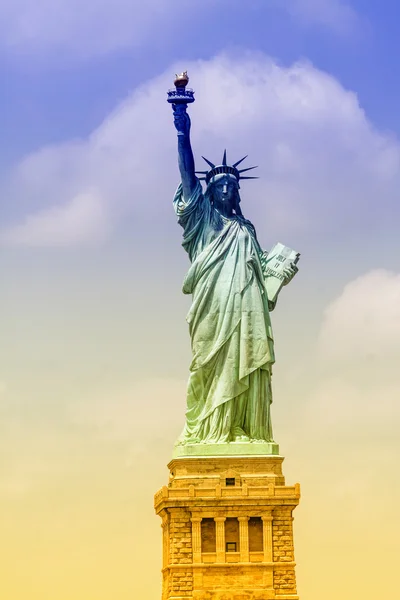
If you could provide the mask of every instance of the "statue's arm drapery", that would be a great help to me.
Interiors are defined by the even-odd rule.
[[[184,231],[182,245],[188,253],[191,262],[204,247],[205,243],[204,236],[205,223],[209,220],[210,207],[209,203],[205,200],[199,180],[195,176],[195,186],[191,194],[185,197],[185,194],[182,181],[179,185],[173,201],[175,211],[178,217],[178,221]]]

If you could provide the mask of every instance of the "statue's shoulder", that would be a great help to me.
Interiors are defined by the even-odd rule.
[[[197,179],[196,185],[191,194],[189,198],[185,198],[183,191],[182,183],[180,183],[176,191],[173,201],[174,207],[178,215],[198,209],[204,209],[205,199],[202,187],[199,181]]]

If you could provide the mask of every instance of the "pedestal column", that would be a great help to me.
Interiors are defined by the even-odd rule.
[[[249,517],[245,516],[238,517],[239,525],[239,532],[240,554],[240,562],[249,562],[249,530],[248,525]]]
[[[225,555],[226,550],[225,545],[225,525],[226,517],[215,517],[214,519],[216,526],[216,563],[224,563],[226,558]]]
[[[272,524],[273,518],[271,514],[262,516],[263,526],[263,540],[264,558],[264,562],[273,562],[273,549],[272,540],[273,542],[272,533]]]
[[[193,563],[202,563],[201,551],[202,553],[201,544],[201,527],[202,517],[191,517],[192,529],[192,541],[193,559]]]

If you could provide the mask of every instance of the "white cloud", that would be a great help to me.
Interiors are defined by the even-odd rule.
[[[259,54],[242,56],[219,56],[209,61],[198,61],[187,65],[198,101],[191,107],[193,145],[200,169],[200,153],[218,161],[224,147],[228,147],[228,159],[235,159],[249,152],[252,163],[260,164],[260,181],[242,184],[242,199],[245,212],[257,223],[265,223],[280,236],[291,229],[314,230],[343,229],[375,223],[391,214],[400,182],[400,148],[397,140],[374,129],[359,105],[356,95],[344,89],[337,80],[307,63],[297,63],[288,68],[279,66],[266,56]],[[165,101],[165,91],[171,84],[171,75],[178,67],[172,65],[165,74],[144,84],[129,97],[85,140],[44,149],[30,156],[17,166],[0,191],[24,218],[14,226],[11,222],[2,232],[0,239],[4,244],[47,244],[57,238],[73,244],[104,237],[106,214],[113,215],[112,226],[130,215],[149,223],[155,213],[165,210],[177,180],[176,141],[170,110]],[[79,234],[73,235],[70,227],[76,227]],[[96,195],[90,201],[87,190]]]
[[[316,346],[316,357],[307,359],[307,378],[308,397],[301,408],[297,407],[301,432],[310,440],[322,439],[325,446],[343,443],[353,444],[357,440],[358,447],[352,451],[362,453],[366,443],[370,444],[369,451],[379,444],[379,450],[394,448],[397,453],[400,412],[399,394],[400,380],[397,366],[400,350],[400,275],[382,269],[369,272],[346,285],[339,297],[329,304],[325,312]]]
[[[101,200],[95,192],[78,194],[65,204],[60,206],[51,206],[26,217],[22,223],[4,233],[3,238],[3,243],[15,246],[66,246],[78,244],[95,243],[102,240],[108,233],[109,225],[105,208]]]
[[[398,355],[400,348],[400,275],[382,269],[370,272],[349,283],[338,298],[333,301],[326,309],[320,334],[319,347],[325,359],[343,362],[353,361],[360,357],[364,357],[371,362],[371,369],[377,360],[386,360],[392,355]]]

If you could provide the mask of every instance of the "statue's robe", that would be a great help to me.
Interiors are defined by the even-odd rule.
[[[180,184],[174,199],[174,207],[184,231],[182,244],[188,253],[191,265],[184,281],[183,290],[185,294],[192,294],[193,301],[187,318],[189,324],[193,355],[188,382],[186,424],[179,443],[214,443],[234,441],[244,435],[252,440],[273,441],[270,413],[271,395],[271,366],[274,361],[273,338],[263,273],[260,260],[261,251],[253,225],[241,216],[223,217],[203,194],[199,181],[196,188],[189,200],[184,199]]]

